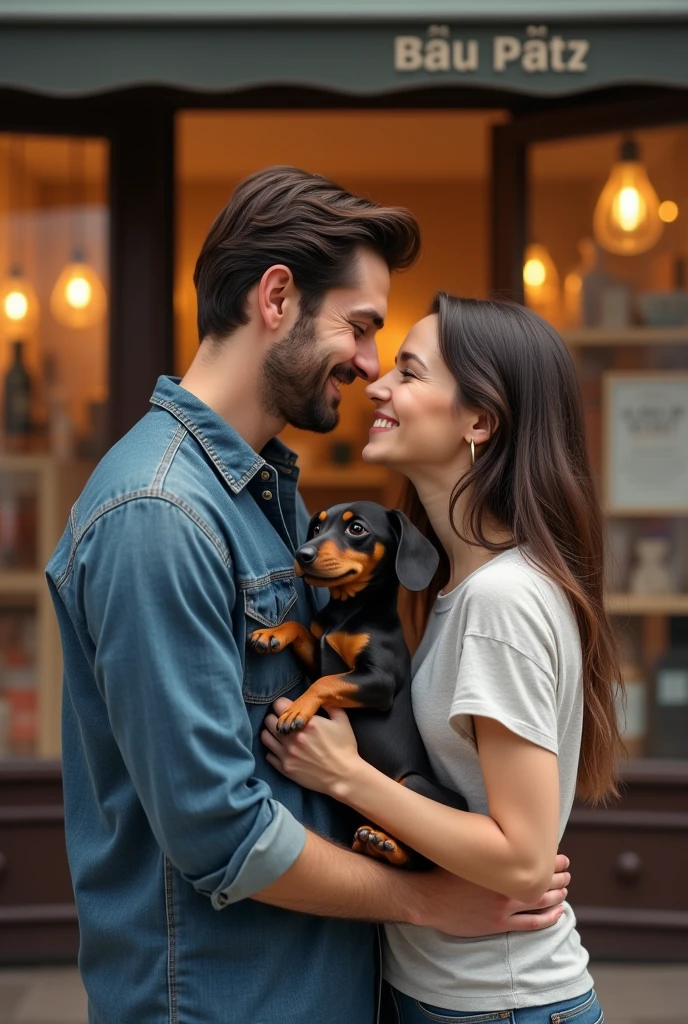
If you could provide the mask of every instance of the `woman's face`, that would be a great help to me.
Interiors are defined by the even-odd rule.
[[[378,411],[362,456],[366,462],[384,464],[404,472],[416,467],[451,466],[461,472],[470,466],[470,439],[479,418],[476,414],[456,408],[457,386],[455,379],[441,358],[437,335],[437,317],[431,314],[413,326],[397,355],[395,368],[365,389]]]

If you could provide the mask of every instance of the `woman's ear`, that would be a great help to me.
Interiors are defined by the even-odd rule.
[[[495,425],[490,415],[485,410],[479,410],[472,414],[471,428],[465,439],[468,444],[470,444],[471,437],[476,447],[485,443],[490,440],[494,432]]]
[[[433,544],[425,537],[420,532],[400,510],[394,509],[387,512],[389,520],[398,542],[396,558],[396,573],[401,585],[411,591],[422,591],[428,587],[436,571],[439,561],[439,555]]]

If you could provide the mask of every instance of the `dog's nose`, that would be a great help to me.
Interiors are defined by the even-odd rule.
[[[317,549],[313,546],[309,545],[301,546],[296,553],[298,560],[302,563],[308,565],[314,562],[317,555]]]

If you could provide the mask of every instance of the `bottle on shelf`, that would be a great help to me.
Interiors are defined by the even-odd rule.
[[[20,444],[28,439],[33,431],[32,408],[32,390],[31,379],[24,362],[24,341],[13,341],[14,354],[13,360],[4,378],[4,423],[5,433],[8,439]]]

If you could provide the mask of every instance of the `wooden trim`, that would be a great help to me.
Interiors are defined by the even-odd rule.
[[[578,97],[579,101],[566,108],[559,107],[518,117],[507,126],[512,143],[528,144],[535,142],[622,131],[638,128],[675,124],[688,120],[688,90],[682,89],[661,90],[658,94],[635,97],[631,102],[623,98],[612,102],[601,102],[593,96]]]
[[[494,297],[511,299],[523,303],[522,261],[527,239],[526,147],[513,139],[510,125],[498,125],[492,128],[491,223],[491,289]]]
[[[18,905],[8,908],[0,907],[0,926],[7,925],[31,925],[40,924],[49,925],[59,923],[77,923],[78,919],[76,906],[72,904],[39,904],[35,905]]]
[[[147,117],[132,110],[128,118],[125,114],[113,139],[111,155],[111,263],[112,267],[110,351],[109,439],[112,444],[131,428],[149,409],[149,400],[159,374],[173,372],[174,120],[171,108],[149,109]]]
[[[684,327],[659,327],[643,326],[619,329],[598,327],[582,328],[564,331],[561,336],[569,348],[637,346],[663,346],[688,345],[688,330]]]
[[[24,805],[0,806],[0,826],[19,824],[38,825],[64,822],[64,809],[62,804],[49,804],[47,805]]]
[[[688,813],[682,812],[660,812],[636,810],[592,810],[575,808],[571,813],[568,823],[568,827],[574,826],[592,829],[633,829],[656,832],[663,831],[688,831]]]
[[[657,784],[663,786],[688,786],[688,760],[677,759],[673,760],[645,759],[639,758],[622,763],[620,767],[620,773],[623,782],[632,786],[638,784]]]
[[[675,931],[688,931],[688,912],[643,910],[621,908],[580,906],[576,905],[575,914],[578,923],[584,926],[618,926],[631,929]]]
[[[6,782],[60,782],[62,778],[62,766],[60,761],[56,759],[37,759],[27,758],[25,759],[8,759],[0,760],[0,801],[2,797],[2,784]]]

